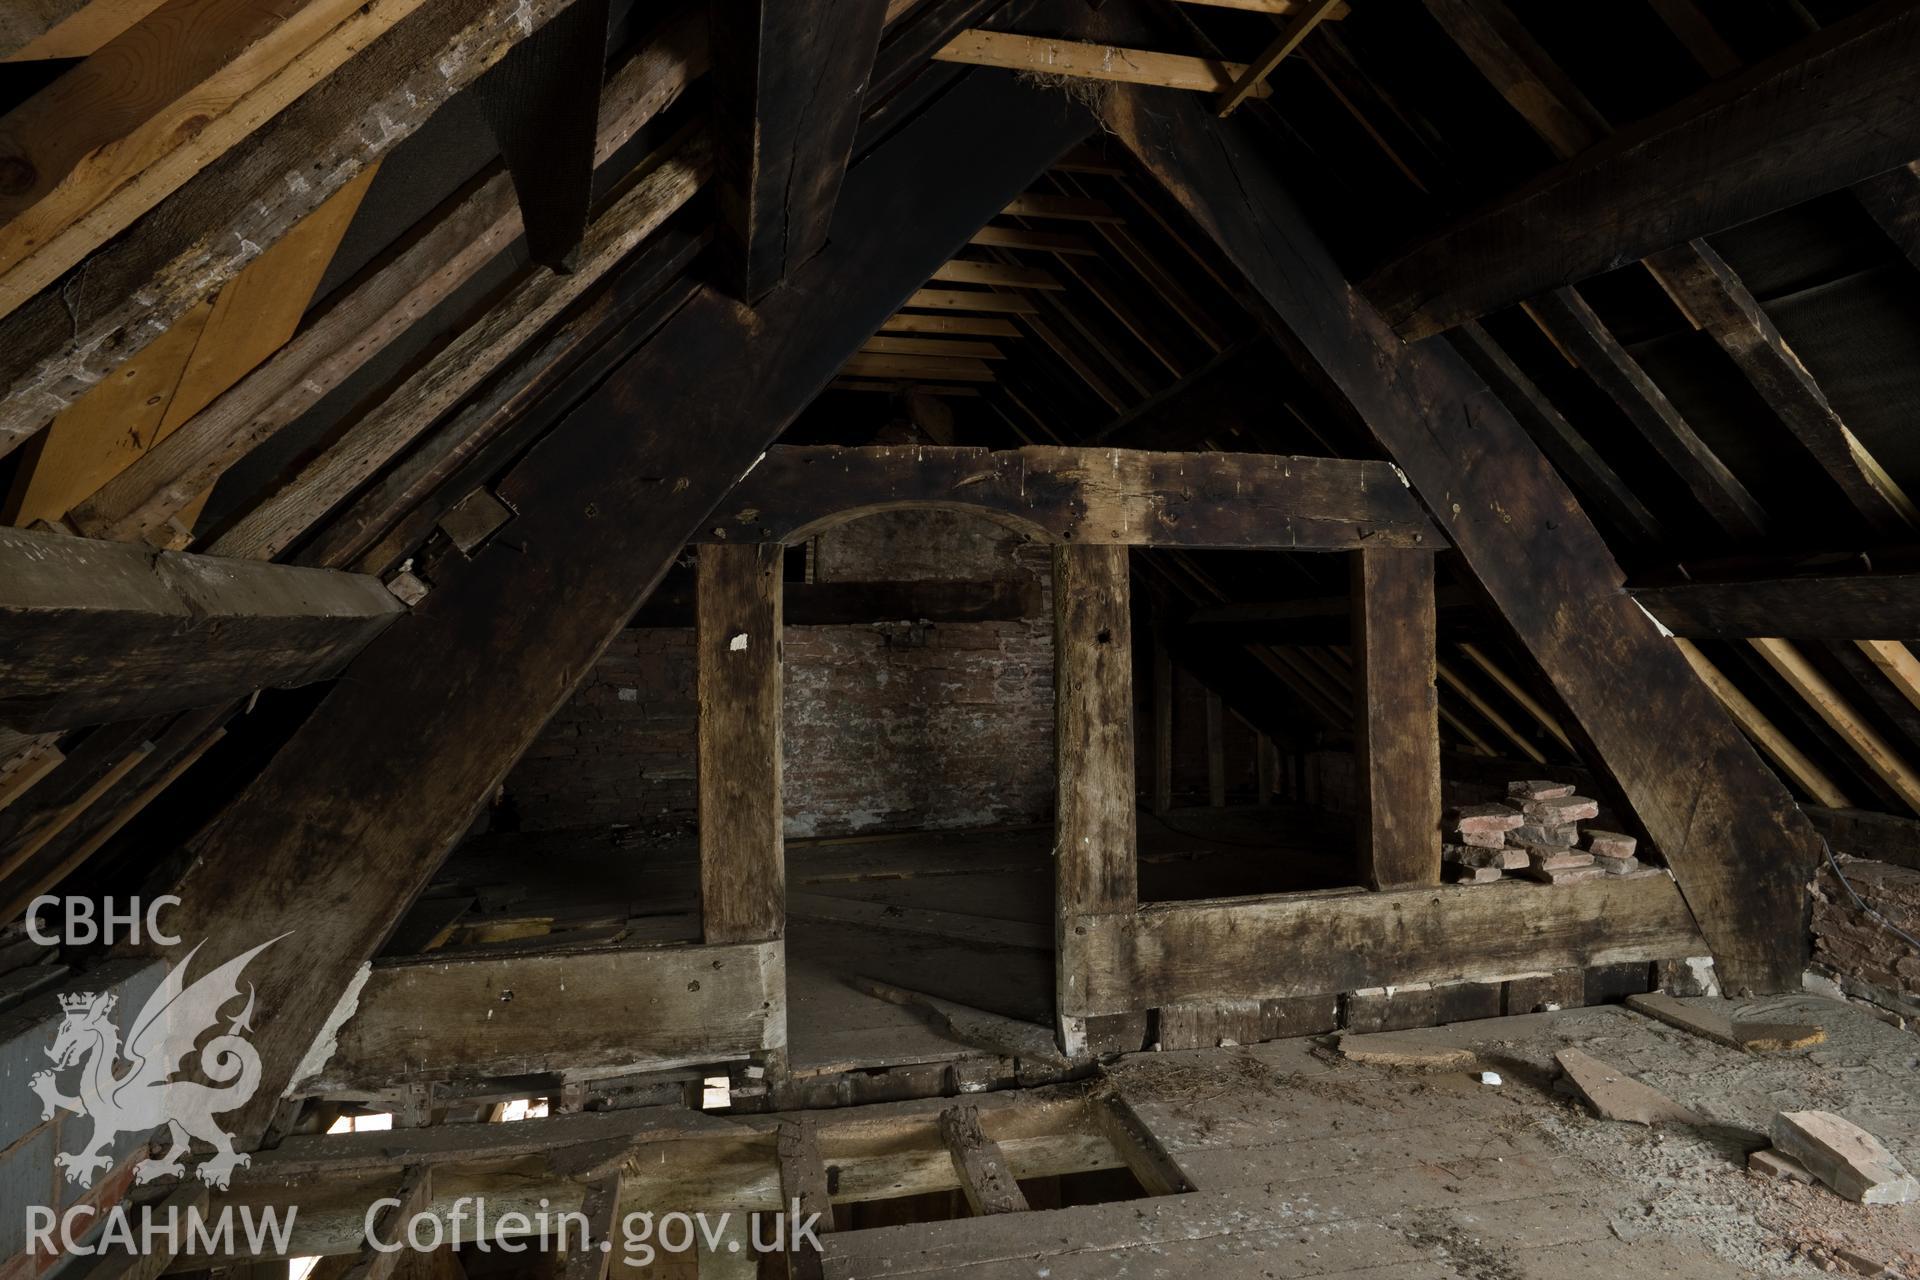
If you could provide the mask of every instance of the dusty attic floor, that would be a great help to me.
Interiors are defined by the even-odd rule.
[[[1504,1082],[1491,1088],[1464,1072],[1425,1075],[1346,1062],[1312,1040],[1196,1052],[1132,1055],[1109,1069],[1116,1083],[1201,1190],[1187,1195],[848,1233],[829,1238],[828,1275],[850,1277],[926,1274],[1044,1280],[1343,1276],[1379,1280],[1556,1280],[1624,1276],[1741,1277],[1851,1273],[1847,1252],[1881,1263],[1890,1275],[1920,1277],[1920,1205],[1864,1208],[1815,1188],[1765,1181],[1745,1171],[1745,1155],[1779,1109],[1832,1109],[1877,1134],[1908,1165],[1920,1168],[1920,1039],[1828,999],[1801,997],[1740,1003],[1775,1020],[1814,1020],[1829,1031],[1823,1045],[1764,1057],[1721,1047],[1614,1005],[1463,1024],[1404,1034],[1469,1046]],[[1599,1120],[1552,1088],[1554,1051],[1574,1045],[1682,1101],[1715,1124],[1712,1130],[1656,1129]]]

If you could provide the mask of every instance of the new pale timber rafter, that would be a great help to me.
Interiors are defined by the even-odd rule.
[[[325,78],[419,7],[422,0],[310,0],[298,5],[261,5],[245,0],[169,0],[0,120],[0,165],[9,176],[0,199],[0,316],[12,311],[258,128],[315,82]]]
[[[1805,959],[1802,886],[1816,856],[1812,833],[1790,797],[1723,716],[1678,652],[1620,591],[1621,573],[1598,534],[1525,433],[1451,349],[1437,344],[1404,344],[1344,278],[1258,152],[1234,127],[1219,125],[1175,95],[1115,94],[1107,118],[1119,137],[1236,262],[1284,326],[1274,336],[1343,393],[1426,501],[1462,558],[1540,666],[1605,768],[1672,868],[1730,983],[1760,989],[1786,989],[1795,983]],[[1631,710],[1616,697],[1620,668],[1629,669],[1643,695]],[[1558,625],[1564,615],[1586,619],[1578,628]]]
[[[1920,46],[1920,12],[1896,0],[1886,0],[1765,62],[1716,84],[1475,212],[1399,256],[1368,278],[1362,291],[1405,338],[1425,336],[1542,293],[1906,164],[1920,151],[1920,103],[1906,89]]]
[[[0,62],[80,58],[94,52],[156,9],[162,0],[17,0],[0,11]]]
[[[235,948],[296,930],[249,966],[260,995],[254,1043],[263,1057],[263,1084],[249,1110],[231,1115],[233,1130],[256,1139],[340,995],[540,727],[669,567],[708,510],[907,295],[1090,124],[1086,117],[1007,77],[971,73],[850,171],[836,209],[836,236],[753,313],[704,288],[509,473],[495,491],[518,512],[516,546],[487,542],[471,562],[450,562],[423,604],[361,656],[264,770],[194,844],[196,857],[181,883],[181,930]],[[316,898],[336,904],[321,924],[306,907]],[[365,734],[374,723],[385,727],[375,748]]]
[[[59,415],[25,452],[5,511],[12,523],[24,525],[43,519],[60,525],[74,507],[140,460],[292,338],[379,166],[369,166],[220,290]],[[198,504],[190,500],[169,513],[188,526]]]
[[[414,132],[439,107],[571,0],[451,0],[417,9],[251,134],[247,146],[233,148],[197,173],[118,237],[98,249],[62,285],[44,289],[0,320],[0,455],[17,446],[96,382],[158,337],[367,166]]]
[[[185,545],[173,524],[181,511],[207,494],[226,469],[269,436],[315,406],[399,338],[407,328],[471,279],[522,232],[522,211],[507,174],[496,174],[440,211],[390,260],[353,285],[282,349],[72,511],[73,525],[89,536]],[[707,66],[704,25],[684,18],[665,27],[609,80],[600,97],[601,114],[594,160],[602,165],[643,127],[675,103]]]

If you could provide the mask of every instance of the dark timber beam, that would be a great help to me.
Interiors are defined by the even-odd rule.
[[[1698,240],[1651,257],[1647,265],[1696,326],[1706,329],[1805,448],[1867,525],[1881,537],[1911,536],[1920,514],[1895,480],[1885,472],[1834,410],[1823,391],[1736,273],[1705,240]]]
[[[1511,878],[1500,883],[1340,894],[1292,894],[1211,902],[1151,903],[1134,913],[1090,918],[1081,945],[1087,959],[1088,983],[1066,1012],[1083,1017],[1187,1002],[1301,997],[1382,986],[1497,980],[1550,970],[1700,955],[1701,937],[1671,879],[1655,873],[1547,887]]]
[[[1665,113],[1607,140],[1410,249],[1369,277],[1362,290],[1391,326],[1409,340],[1439,332],[1503,307],[1904,165],[1920,153],[1920,98],[1911,92],[1912,70],[1920,56],[1920,10],[1904,0],[1885,0],[1742,74],[1709,86]]]
[[[740,1060],[785,1040],[785,988],[781,946],[773,941],[727,945],[583,948],[384,960],[375,965],[323,1060],[308,1063],[309,1077],[296,1083],[299,1095],[376,1097],[425,1083],[478,1081],[569,1072],[607,1075]]]
[[[1392,466],[1381,462],[1258,454],[1176,453],[1036,446],[1004,451],[913,446],[774,448],[728,496],[698,538],[707,541],[794,542],[842,519],[889,506],[959,507],[1005,521],[1050,541],[1146,546],[1345,550],[1365,545],[1439,549],[1446,545]]]
[[[406,610],[378,579],[367,576],[151,550],[143,545],[99,542],[64,535],[0,528],[0,727],[32,733],[123,720],[233,700],[265,687],[292,687],[331,677]]]
[[[1837,851],[1920,870],[1920,820],[1856,809],[1807,806],[1807,813],[1814,825]]]
[[[719,140],[720,206],[728,230],[733,282],[743,298],[754,303],[818,251],[825,242],[861,112],[887,8],[886,0],[818,0],[803,4],[750,0],[716,0],[712,7],[710,36],[716,136]]]
[[[1355,729],[1359,873],[1363,882],[1377,889],[1436,885],[1440,882],[1442,801],[1436,675],[1435,559],[1431,553],[1382,550],[1352,553]]]
[[[861,626],[880,621],[924,620],[938,625],[1014,620],[1036,616],[1042,608],[1039,582],[1026,578],[1017,580],[966,581],[786,582],[782,587],[783,626]],[[634,627],[683,627],[694,625],[694,601],[690,593],[670,593],[665,588],[655,594],[629,624]]]
[[[559,271],[570,271],[587,227],[595,163],[595,145],[607,44],[609,0],[578,0],[567,10],[517,46],[475,86],[481,106],[506,161],[520,206],[529,256],[537,263]]]
[[[1252,139],[1172,94],[1126,88],[1110,96],[1107,118],[1121,140],[1214,238],[1272,309],[1276,337],[1304,368],[1327,379],[1402,468],[1473,575],[1580,725],[1591,751],[1671,866],[1731,989],[1784,990],[1796,985],[1807,955],[1803,888],[1818,852],[1811,830],[1786,791],[1732,725],[1671,643],[1621,590],[1622,576],[1604,541],[1514,417],[1447,344],[1405,343],[1349,284]]]
[[[470,561],[451,556],[422,604],[361,657],[244,792],[193,843],[195,858],[178,884],[183,936],[211,938],[220,958],[292,930],[248,967],[258,993],[253,1042],[262,1058],[262,1084],[247,1110],[228,1115],[228,1130],[257,1141],[297,1065],[322,1033],[333,1007],[524,749],[666,572],[710,509],[903,300],[978,227],[1090,127],[1085,115],[1062,110],[1057,95],[998,73],[975,71],[851,170],[836,213],[837,236],[754,314],[711,288],[696,293],[517,464],[493,490],[517,512],[514,539],[491,539]]]
[[[1733,639],[1772,637],[1799,639],[1907,640],[1920,638],[1920,572],[1761,578],[1721,582],[1698,581],[1675,585],[1631,587],[1632,596],[1675,635],[1692,638]]]
[[[1767,515],[1741,481],[1709,447],[1577,291],[1568,288],[1529,301],[1527,309],[1542,329],[1622,412],[1651,448],[1675,471],[1695,499],[1721,528],[1737,538],[1754,539],[1767,531]]]

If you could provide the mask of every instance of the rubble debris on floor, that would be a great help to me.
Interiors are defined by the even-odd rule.
[[[1647,1125],[1666,1123],[1697,1125],[1704,1123],[1700,1116],[1660,1092],[1636,1081],[1602,1061],[1577,1049],[1567,1049],[1554,1055],[1566,1078],[1600,1118]]]
[[[1839,1116],[1820,1111],[1783,1112],[1775,1117],[1771,1133],[1777,1149],[1816,1176],[1820,1181],[1847,1198],[1865,1204],[1903,1204],[1920,1200],[1920,1184],[1874,1135]]]
[[[1680,1029],[1732,1048],[1756,1052],[1773,1052],[1810,1047],[1821,1042],[1826,1033],[1820,1026],[1730,1017],[1711,1004],[1684,1000],[1662,992],[1628,996],[1628,1007]]]

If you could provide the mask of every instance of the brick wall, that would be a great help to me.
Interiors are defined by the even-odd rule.
[[[816,581],[1003,580],[1024,576],[1042,584],[1042,604],[1035,615],[1014,621],[910,626],[899,624],[787,627],[785,635],[785,823],[790,836],[1040,822],[1051,816],[1053,796],[1053,661],[1048,549],[979,519],[947,511],[876,514],[828,531],[815,542],[812,570]],[[508,778],[507,791],[523,827],[535,829],[624,823],[663,834],[691,830],[696,816],[694,662],[690,629],[648,628],[624,631]]]
[[[1821,865],[1813,892],[1812,921],[1815,965],[1828,971],[1847,994],[1864,999],[1908,1019],[1920,1019],[1920,953],[1898,936],[1860,911],[1829,865]],[[1920,937],[1920,870],[1840,854],[1838,859],[1852,888],[1867,906],[1910,935]]]

